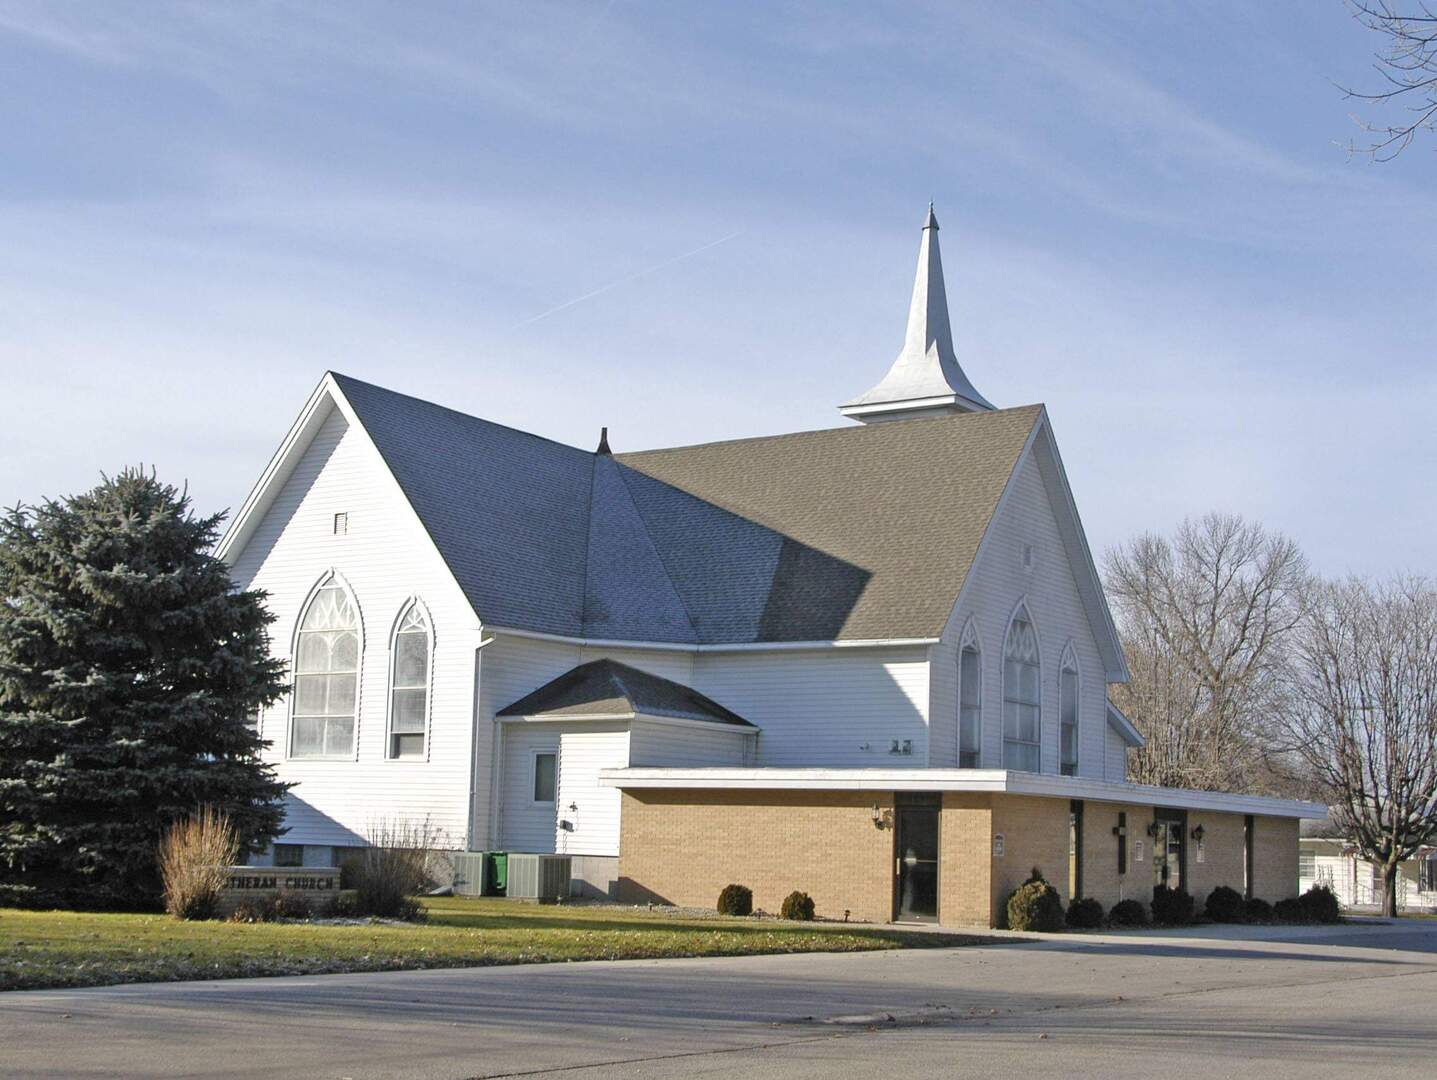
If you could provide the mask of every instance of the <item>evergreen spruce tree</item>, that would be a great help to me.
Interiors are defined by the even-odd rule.
[[[281,830],[283,786],[259,757],[263,744],[253,726],[257,711],[285,691],[282,661],[270,658],[263,593],[236,590],[224,565],[210,554],[223,516],[194,517],[188,495],[135,468],[78,497],[10,510],[0,517],[0,902],[85,907],[151,907],[159,901],[156,846],[169,824],[205,805],[228,812],[246,846],[262,846]]]

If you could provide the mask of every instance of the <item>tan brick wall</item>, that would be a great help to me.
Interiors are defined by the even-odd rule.
[[[891,921],[894,873],[892,828],[875,828],[873,806],[892,813],[891,793],[692,790],[653,790],[624,791],[622,803],[619,888],[622,901],[636,903],[651,901],[712,908],[723,886],[736,882],[752,888],[756,907],[776,914],[786,894],[797,889],[811,894],[820,917],[841,918],[846,908],[855,920],[886,922]]]
[[[755,907],[776,913],[785,895],[796,889],[810,893],[821,916],[887,922],[892,918],[894,860],[892,828],[875,828],[872,809],[877,805],[891,825],[894,802],[891,793],[834,792],[655,790],[623,793],[618,895],[626,902],[654,901],[711,908],[723,886],[735,881],[753,888]],[[1067,799],[951,792],[944,795],[940,817],[939,919],[945,926],[994,926],[1009,893],[1025,880],[1035,865],[1069,902],[1069,803]],[[1151,837],[1152,807],[1087,801],[1084,808],[1083,892],[1110,908],[1122,898],[1150,902],[1154,880]],[[1243,889],[1243,815],[1191,811],[1187,830],[1204,825],[1204,860],[1198,864],[1195,841],[1188,839],[1188,888],[1199,907],[1217,884]],[[1272,902],[1297,893],[1297,821],[1259,816],[1256,820],[1254,894]],[[1127,874],[1117,873],[1117,840],[1113,835],[1120,811],[1127,813]],[[994,834],[1004,835],[1004,856],[992,857]]]
[[[1145,904],[1151,900],[1153,880],[1151,857],[1151,839],[1145,834],[1153,819],[1153,809],[1149,807],[1089,801],[1084,806],[1084,842],[1083,893],[1100,901],[1107,910],[1122,899],[1136,899]],[[1118,874],[1118,838],[1113,835],[1113,829],[1118,826],[1119,813],[1126,813],[1127,873]],[[1143,862],[1136,862],[1136,842],[1142,840]]]
[[[1069,891],[1069,800],[1009,795],[993,796],[993,834],[1004,836],[1004,855],[992,859],[991,897],[996,918],[1009,894],[1027,880],[1035,866],[1058,891],[1066,908]]]
[[[1296,895],[1298,888],[1298,820],[1260,816],[1255,818],[1254,855],[1254,882],[1253,895],[1271,902]]]
[[[1187,891],[1193,896],[1198,912],[1202,911],[1209,893],[1218,886],[1228,886],[1241,894],[1244,888],[1245,870],[1244,816],[1240,814],[1227,814],[1204,811],[1190,811],[1188,815],[1187,867],[1188,875]],[[1204,828],[1202,863],[1198,861],[1198,843],[1191,839],[1191,832],[1200,825]]]
[[[986,794],[949,792],[943,796],[940,822],[939,897],[939,920],[942,925],[988,927],[992,925],[992,796]]]

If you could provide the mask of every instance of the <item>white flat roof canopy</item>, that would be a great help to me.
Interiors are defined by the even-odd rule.
[[[1075,777],[1001,770],[957,769],[733,768],[639,768],[604,769],[599,773],[602,785],[624,789],[693,789],[760,790],[977,792],[1074,799],[1292,818],[1325,818],[1328,807],[1320,803],[1238,794],[1158,787]]]

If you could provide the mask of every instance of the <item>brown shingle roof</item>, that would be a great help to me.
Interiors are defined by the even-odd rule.
[[[733,441],[620,455],[615,459],[629,470],[630,491],[701,640],[856,640],[938,636],[942,631],[1001,496],[1042,411],[1038,406]],[[752,537],[752,558],[734,558],[744,545],[733,522],[713,519],[714,507],[763,532]]]

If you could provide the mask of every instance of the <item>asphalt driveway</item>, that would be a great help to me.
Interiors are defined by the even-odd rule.
[[[1060,937],[1020,941],[995,935],[994,945],[937,951],[615,962],[42,991],[0,995],[0,1073],[5,1076],[408,1077],[458,1078],[562,1073],[574,1077],[858,1077],[907,1075],[1148,1077],[1162,1075],[1269,1077],[1432,1076],[1437,1058],[1437,921],[1337,928]]]

